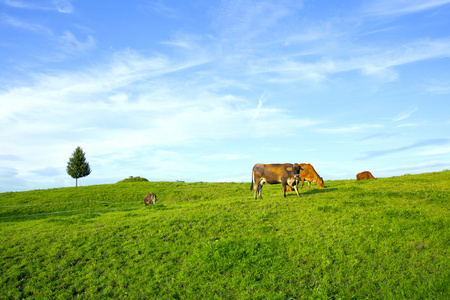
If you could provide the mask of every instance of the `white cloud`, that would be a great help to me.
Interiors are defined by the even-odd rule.
[[[438,155],[450,153],[450,147],[446,146],[448,147],[433,147],[433,149],[427,150],[420,153],[418,154],[421,155],[427,156],[434,155]]]
[[[6,5],[16,8],[27,9],[49,9],[44,7],[36,5],[37,4],[24,3],[23,1],[11,0],[2,0],[2,2]]]
[[[47,1],[47,3],[41,4],[35,3],[35,1],[30,1],[24,2],[26,1],[10,0],[2,0],[3,3],[8,6],[21,9],[38,10],[42,10],[46,11],[55,10],[61,13],[69,13],[73,12],[73,7],[70,0],[57,0]]]
[[[41,33],[47,35],[52,35],[52,31],[48,28],[39,24],[32,23],[23,21],[5,14],[1,14],[1,20],[3,24],[14,27],[18,29],[35,32]]]
[[[245,159],[250,157],[249,155],[237,154],[214,154],[216,155],[203,156],[203,158],[215,160],[232,160]]]
[[[63,46],[63,50],[68,53],[72,53],[83,52],[91,49],[96,47],[96,43],[94,38],[92,36],[88,36],[85,42],[82,42],[77,39],[71,32],[67,31],[65,31],[63,35],[62,35],[60,39],[61,39]]]
[[[296,117],[289,111],[270,104],[269,100],[257,107],[251,100],[238,96],[216,93],[216,86],[222,86],[220,79],[212,78],[208,81],[192,77],[186,78],[176,73],[173,78],[167,75],[202,62],[201,57],[182,62],[162,56],[144,57],[131,50],[116,54],[108,63],[76,72],[59,72],[35,75],[33,82],[0,93],[0,100],[3,104],[0,114],[0,123],[10,130],[0,132],[3,154],[7,157],[14,154],[19,161],[4,161],[6,167],[20,169],[21,178],[32,178],[36,173],[55,174],[58,168],[64,168],[70,154],[77,145],[81,145],[88,155],[93,158],[93,170],[112,168],[109,175],[124,176],[133,171],[137,172],[145,166],[164,173],[167,178],[178,176],[176,166],[184,166],[192,172],[203,172],[208,169],[192,161],[192,157],[178,154],[169,155],[156,151],[153,160],[150,152],[169,147],[196,147],[200,144],[207,144],[235,138],[243,139],[274,136],[278,137],[294,135],[298,130],[320,123],[319,121]],[[236,152],[198,156],[211,161],[237,160],[249,157]],[[289,130],[280,130],[280,120],[289,125]],[[166,76],[164,81],[159,80],[160,76]],[[30,149],[29,144],[38,145]],[[167,168],[175,170],[167,173]]]
[[[416,127],[422,125],[419,123],[402,123],[404,124],[400,124],[395,127],[401,128],[410,127]]]
[[[218,29],[225,40],[233,40],[234,42],[243,41],[247,42],[251,39],[256,37],[265,32],[280,20],[291,14],[293,10],[288,7],[277,2],[266,1],[231,0],[233,1],[221,1],[220,7],[214,11],[214,27]],[[302,4],[296,4],[297,8]]]
[[[426,10],[432,9],[450,3],[450,0],[410,0],[406,1],[400,0],[378,0],[370,3],[366,8],[366,13],[370,15],[379,15],[383,16],[394,15],[401,15],[415,13]]]
[[[324,133],[333,134],[345,134],[352,133],[361,132],[373,129],[380,129],[384,127],[383,125],[377,124],[357,124],[353,125],[344,127],[322,128],[315,129],[316,131]]]
[[[450,168],[450,161],[432,160],[434,161],[428,161],[423,163],[411,165],[406,165],[388,168],[379,169],[378,171],[381,173],[392,174],[399,174],[412,173],[414,174],[426,172],[431,172],[436,170],[445,170]]]
[[[363,75],[380,77],[385,82],[391,82],[398,79],[399,75],[395,68],[404,65],[437,58],[450,57],[450,39],[425,39],[406,43],[402,45],[393,45],[388,49],[377,47],[372,47],[353,45],[348,45],[344,43],[331,44],[329,48],[322,48],[311,57],[318,57],[314,60],[310,58],[306,59],[301,55],[291,54],[275,57],[256,59],[250,60],[249,74],[270,74],[271,81],[285,81],[290,82],[294,81],[317,82],[322,82],[327,80],[331,75],[353,71],[360,71]],[[345,56],[340,53],[345,50]]]
[[[164,3],[160,0],[157,1],[152,1],[147,4],[140,4],[144,7],[146,7],[146,5],[153,11],[168,18],[178,18],[181,16],[175,8]]]
[[[426,90],[434,94],[442,94],[442,95],[446,94],[450,94],[450,82],[448,81],[438,81],[434,80],[427,83],[427,85]]]
[[[53,4],[54,4],[58,12],[63,13],[72,13],[74,9],[72,4],[70,0],[53,0]]]
[[[2,59],[13,67],[1,71],[5,83],[0,92],[0,121],[2,146],[0,161],[5,173],[30,180],[38,174],[56,174],[77,145],[81,145],[92,163],[95,177],[123,179],[130,175],[156,174],[154,179],[180,179],[180,169],[189,169],[189,177],[201,180],[244,178],[241,170],[248,161],[281,161],[299,158],[311,162],[323,159],[336,162],[335,166],[323,168],[333,174],[346,174],[343,164],[376,166],[380,161],[393,166],[401,163],[389,161],[389,154],[424,146],[408,153],[420,159],[427,155],[446,155],[445,147],[433,152],[432,147],[403,140],[407,147],[396,146],[397,140],[383,150],[390,136],[423,138],[423,133],[409,127],[426,124],[435,136],[446,137],[445,133],[426,117],[435,114],[440,118],[447,100],[437,94],[446,94],[445,63],[450,55],[450,39],[440,32],[417,32],[390,17],[383,20],[360,15],[355,7],[339,12],[342,6],[313,11],[322,4],[317,3],[303,10],[290,10],[298,1],[258,1],[232,0],[200,7],[169,6],[162,1],[136,5],[147,8],[146,14],[153,13],[147,24],[140,10],[134,25],[158,26],[160,19],[154,12],[173,19],[156,31],[130,32],[126,45],[101,35],[105,26],[120,35],[112,20],[117,15],[106,16],[89,23],[83,14],[89,6],[78,1],[80,8],[75,15],[59,15],[57,20],[46,19],[46,27],[36,23],[50,12],[33,11],[37,16],[29,19],[0,15],[3,24],[12,27],[19,38],[1,42],[9,48],[26,34],[48,34],[45,46],[22,43],[31,59],[20,56]],[[416,1],[400,4],[383,1],[372,9],[380,14],[389,7],[399,15],[442,5],[448,2]],[[365,100],[374,102],[373,115],[342,118],[337,126],[326,121],[335,119],[343,111],[357,112]],[[63,13],[74,12],[72,2],[46,0],[40,4]],[[17,8],[32,9],[32,2],[6,0],[9,11],[17,12]],[[406,97],[416,88],[412,82],[428,84],[417,97]],[[420,99],[427,99],[430,105],[421,107],[420,124],[414,121]],[[377,124],[369,118],[385,115],[387,110],[390,122]],[[201,8],[209,9],[203,17],[194,20],[191,13]],[[224,169],[206,178],[201,175],[210,173],[213,165]],[[135,45],[131,34],[148,37]],[[20,61],[22,73],[18,75],[14,61]],[[351,160],[361,152],[365,161]],[[63,183],[64,174],[54,176]],[[8,74],[15,75],[14,82],[9,80]],[[137,10],[133,4],[129,14]],[[438,25],[426,24],[434,30]],[[126,49],[114,53],[114,49]]]
[[[406,111],[400,113],[392,119],[394,120],[392,121],[401,121],[408,118],[415,112],[419,109],[417,108],[413,108]]]
[[[413,149],[425,147],[434,147],[448,144],[450,141],[450,139],[446,138],[438,138],[432,139],[421,140],[411,144],[404,146],[393,148],[386,149],[382,150],[377,150],[365,152],[364,154],[356,158],[356,160],[362,160],[371,159],[375,157],[388,155],[400,152],[404,152]]]

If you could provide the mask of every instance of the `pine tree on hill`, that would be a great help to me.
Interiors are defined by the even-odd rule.
[[[91,170],[88,162],[86,162],[85,154],[82,149],[82,148],[78,146],[73,153],[67,165],[67,172],[71,177],[76,179],[76,186],[78,186],[78,178],[80,178],[88,176],[91,172]]]

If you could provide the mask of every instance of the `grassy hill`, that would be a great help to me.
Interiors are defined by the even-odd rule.
[[[263,187],[263,200],[254,200],[249,183],[202,183],[123,181],[117,184],[0,194],[0,299],[37,298],[68,298],[93,299],[119,298],[198,299],[297,299],[301,298],[330,299],[392,298],[399,299],[450,299],[450,171],[440,172],[363,181],[347,180],[325,182],[326,188],[320,189],[313,183],[310,191],[303,187],[300,200],[293,192],[283,199],[280,185]],[[143,197],[153,191],[158,197],[157,205],[144,208]]]

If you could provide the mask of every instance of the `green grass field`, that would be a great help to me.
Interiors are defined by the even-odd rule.
[[[263,200],[254,200],[249,183],[192,183],[123,181],[117,184],[0,194],[0,299],[7,299],[65,299],[69,298],[92,299],[120,298],[143,299],[450,299],[450,170],[436,173],[403,176],[366,181],[346,180],[325,182],[326,188],[320,189],[313,183],[310,192],[304,187],[299,198],[292,192],[284,200],[280,185],[266,186],[262,190]],[[144,208],[143,197],[153,191],[158,197],[157,205]]]

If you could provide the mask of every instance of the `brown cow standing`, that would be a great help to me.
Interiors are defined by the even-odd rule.
[[[286,198],[286,185],[293,186],[299,198],[300,196],[298,191],[297,184],[300,178],[299,175],[300,170],[303,170],[299,164],[294,164],[287,163],[283,164],[254,164],[250,191],[253,189],[253,178],[255,183],[254,190],[254,199],[257,199],[258,192],[261,200],[262,198],[261,191],[263,186],[265,183],[272,184],[282,184],[284,198]]]
[[[145,196],[144,201],[145,206],[151,205],[152,204],[156,204],[156,195],[154,193],[150,193]]]
[[[357,181],[367,179],[375,179],[375,177],[368,171],[363,171],[365,172],[358,173],[356,176]]]
[[[319,176],[319,174],[315,171],[314,167],[310,164],[302,163],[304,164],[299,164],[304,170],[300,171],[300,176],[301,184],[300,189],[302,189],[305,179],[308,183],[308,189],[310,189],[311,183],[313,181],[315,181],[317,186],[320,188],[324,188],[324,183],[323,178]]]

